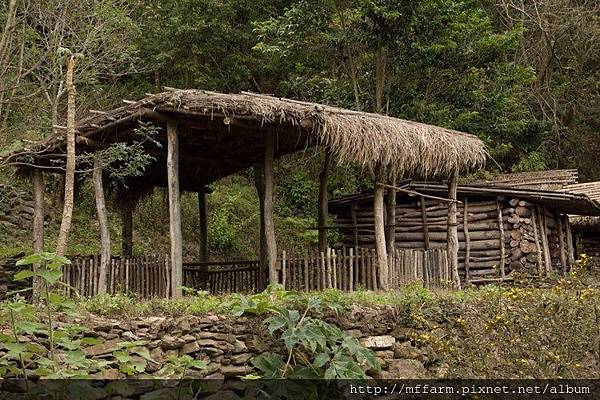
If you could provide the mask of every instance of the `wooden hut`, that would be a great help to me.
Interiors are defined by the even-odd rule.
[[[166,92],[149,95],[138,101],[126,101],[124,106],[105,112],[95,111],[76,126],[76,154],[93,154],[115,143],[131,143],[136,140],[136,131],[141,121],[150,122],[159,128],[158,147],[153,140],[144,144],[145,151],[155,159],[141,175],[127,178],[125,186],[133,192],[141,192],[155,186],[166,187],[169,193],[171,286],[173,295],[180,295],[182,282],[182,246],[179,196],[182,191],[198,192],[200,211],[205,207],[206,187],[214,181],[248,168],[254,168],[260,204],[261,277],[265,276],[271,282],[277,282],[276,260],[277,252],[273,223],[273,162],[275,158],[313,146],[323,147],[327,155],[326,160],[358,165],[371,172],[375,180],[374,219],[379,275],[383,288],[387,287],[387,257],[384,239],[383,185],[396,176],[411,176],[429,179],[436,177],[449,179],[447,194],[451,199],[455,196],[458,176],[462,171],[483,166],[486,156],[483,143],[475,136],[443,128],[400,119],[252,93],[226,94],[197,90],[181,90],[167,88]],[[43,172],[64,173],[64,154],[68,144],[64,136],[60,135],[11,153],[0,161],[16,165],[31,174],[36,199],[35,216],[43,215]],[[324,222],[327,209],[327,162],[320,177],[320,236],[325,234]],[[448,254],[455,271],[457,254],[456,225],[450,222]],[[34,249],[43,248],[43,219],[34,218]],[[95,193],[98,198],[103,196],[102,174],[95,173]],[[448,217],[451,222],[456,218],[455,201],[450,200]],[[201,213],[199,232],[206,234],[206,213]],[[123,221],[130,221],[133,207],[123,207]],[[131,238],[124,239],[123,247],[131,248]],[[131,236],[131,229],[124,227],[123,232]],[[200,248],[207,242],[201,240]]]
[[[584,216],[572,216],[570,220],[575,241],[575,249],[578,257],[585,254],[596,259],[600,260],[600,217]]]
[[[461,278],[471,282],[504,279],[513,271],[521,271],[532,274],[546,275],[551,271],[566,271],[573,264],[575,255],[573,242],[567,214],[600,215],[600,203],[584,194],[563,191],[576,177],[576,171],[566,171],[546,171],[542,173],[501,175],[497,180],[479,181],[457,186],[458,210],[457,226],[459,245],[458,259]],[[401,249],[419,249],[442,248],[447,247],[448,211],[446,199],[439,197],[444,194],[446,185],[440,183],[405,181],[399,185],[395,197],[395,218],[384,221],[394,241],[393,247]],[[329,201],[329,211],[336,216],[334,227],[338,229],[340,234],[339,244],[354,247],[370,247],[374,246],[372,193],[362,193]],[[534,189],[541,186],[544,190]]]

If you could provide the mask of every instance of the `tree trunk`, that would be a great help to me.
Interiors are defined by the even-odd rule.
[[[386,246],[384,216],[384,196],[385,188],[379,183],[382,183],[384,178],[383,170],[380,166],[376,173],[376,177],[374,197],[374,217],[375,245],[377,254],[378,266],[378,271],[380,288],[384,290],[388,290],[388,267]]]
[[[121,213],[121,240],[121,253],[123,257],[131,257],[133,253],[133,212],[134,204],[132,199],[126,198],[122,204]]]
[[[266,258],[269,274],[269,279],[270,283],[278,283],[278,274],[276,266],[277,251],[273,216],[274,212],[274,178],[273,167],[275,143],[275,138],[273,132],[268,132],[265,141],[264,166],[264,226]]]
[[[4,28],[2,34],[0,38],[0,64],[4,64],[6,52],[11,34],[14,30],[15,26],[15,20],[16,8],[17,0],[10,0],[8,7],[8,11],[6,15],[6,19]]]
[[[44,198],[45,186],[42,172],[38,169],[33,169],[32,182],[34,201],[33,232],[33,253],[42,253],[44,249],[44,216],[45,212],[44,207]],[[33,277],[33,302],[37,303],[40,299],[42,283],[39,277]],[[32,270],[37,271],[41,265],[35,263]]]
[[[329,149],[326,149],[322,170],[319,176],[319,196],[318,219],[318,246],[319,252],[325,252],[328,246],[327,235],[328,232],[326,228],[328,213],[328,195],[327,186],[331,155]]]
[[[260,227],[260,231],[259,235],[260,239],[260,246],[259,255],[260,259],[259,264],[258,291],[262,291],[266,288],[268,265],[266,254],[265,230],[264,205],[264,166],[261,164],[256,164],[254,167],[255,185],[259,201]]]
[[[461,288],[460,278],[458,272],[458,253],[459,247],[457,227],[457,205],[456,200],[448,204],[447,243],[448,260],[452,276],[453,284],[454,288],[459,289]],[[448,199],[457,200],[458,173],[453,173],[449,176],[448,189]]]
[[[383,101],[385,90],[386,69],[387,59],[387,48],[383,42],[383,41],[380,37],[378,41],[376,53],[375,79],[376,83],[375,92],[375,113],[383,113]]]
[[[67,156],[65,178],[65,191],[61,224],[57,243],[56,254],[60,256],[64,255],[68,239],[72,218],[74,195],[75,152],[75,100],[76,92],[73,80],[73,75],[75,64],[75,56],[70,56],[67,66],[66,82],[68,94],[67,119],[66,139],[67,145]]]
[[[183,273],[182,248],[181,216],[180,201],[179,178],[179,146],[178,139],[177,124],[173,122],[167,122],[167,172],[168,184],[169,206],[170,238],[171,245],[172,291],[173,297],[178,298],[182,297]]]
[[[108,219],[105,201],[102,174],[102,167],[100,159],[96,158],[94,162],[93,181],[98,220],[100,229],[101,243],[101,252],[98,283],[98,294],[105,294],[107,291],[107,272],[110,261],[111,252],[110,235],[108,223]]]

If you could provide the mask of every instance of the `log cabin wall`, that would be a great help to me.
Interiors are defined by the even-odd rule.
[[[474,196],[464,197],[459,196],[458,213],[459,271],[462,279],[501,278],[514,271],[537,275],[546,275],[552,270],[566,270],[573,253],[573,247],[567,231],[568,225],[564,216],[537,204],[517,198],[507,198],[500,196]],[[401,249],[446,248],[447,213],[448,207],[445,202],[399,194],[397,199],[395,227],[395,247]],[[339,229],[339,245],[374,248],[374,238],[372,196],[357,197],[353,201],[331,208],[336,215],[336,225]],[[467,212],[467,219],[465,224],[465,208]],[[385,221],[386,227],[393,224]]]

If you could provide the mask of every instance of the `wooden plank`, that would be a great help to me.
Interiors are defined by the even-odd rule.
[[[568,215],[564,215],[564,223],[566,227],[567,245],[569,269],[570,270],[572,269],[575,262],[575,258],[573,241],[573,237],[571,229],[571,225],[569,221]]]

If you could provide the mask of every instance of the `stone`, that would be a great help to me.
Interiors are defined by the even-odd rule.
[[[188,343],[192,342],[196,340],[196,337],[192,335],[188,334],[187,334],[183,336],[182,335],[182,340],[183,340],[187,343]]]
[[[149,318],[145,318],[138,322],[138,327],[143,328],[159,327],[166,319],[165,317],[147,317]]]
[[[200,350],[200,347],[196,341],[192,341],[194,342],[185,343],[181,349],[181,353],[184,354],[188,354],[196,352]]]
[[[210,339],[201,339],[196,341],[198,344],[199,345],[203,347],[217,347],[218,343],[219,344],[217,341]]]
[[[360,340],[361,345],[368,348],[373,349],[387,349],[393,346],[395,342],[395,337],[387,335],[381,336],[370,336]]]
[[[418,359],[421,354],[418,348],[414,347],[409,341],[401,343],[397,343],[392,347],[393,353],[393,358],[408,359]]]
[[[191,326],[189,321],[187,317],[186,319],[185,317],[181,319],[180,319],[177,324],[178,328],[182,330],[181,331],[185,333],[190,331],[191,330]]]
[[[185,343],[185,342],[182,338],[174,336],[168,335],[166,335],[162,338],[161,343],[161,347],[165,350],[169,350],[178,349],[182,347]]]
[[[237,400],[241,398],[234,392],[230,390],[222,390],[203,398],[206,400]]]
[[[130,331],[126,331],[121,334],[121,336],[124,338],[130,341],[135,341],[139,340],[139,337],[134,334]]]
[[[222,380],[226,377],[221,373],[219,372],[215,372],[215,373],[208,375],[205,378],[208,380]]]
[[[388,361],[388,371],[391,375],[393,379],[423,379],[428,377],[428,373],[423,364],[416,360],[410,359],[393,359]]]
[[[164,353],[161,347],[157,347],[151,350],[150,351],[150,357],[154,360],[160,362],[164,361],[165,360]]]
[[[84,353],[89,357],[92,357],[106,354],[111,353],[117,349],[119,340],[117,339],[111,339],[98,344],[83,349]]]
[[[235,340],[233,344],[233,353],[243,353],[248,351],[248,348],[245,343],[240,340]]]
[[[231,362],[236,365],[245,363],[249,361],[252,357],[252,354],[248,353],[240,353],[242,354],[237,354],[232,356],[231,358]]]
[[[223,366],[220,368],[220,372],[226,377],[234,377],[246,375],[249,371],[250,373],[250,368],[249,368],[245,366],[227,365],[229,366]]]

